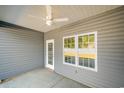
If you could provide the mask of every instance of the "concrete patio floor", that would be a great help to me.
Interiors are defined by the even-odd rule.
[[[7,81],[2,83],[1,85],[0,83],[0,88],[88,88],[88,86],[84,85],[72,80],[58,74],[47,69],[36,69],[38,70],[34,70],[23,74],[15,77]]]

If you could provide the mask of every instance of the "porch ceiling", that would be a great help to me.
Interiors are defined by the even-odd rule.
[[[4,21],[21,26],[29,28],[43,32],[46,32],[62,26],[68,24],[69,24],[78,20],[82,19],[98,14],[112,9],[115,8],[120,7],[117,5],[100,5],[102,6],[94,5],[77,5],[79,6],[75,5],[58,5],[52,6],[53,10],[53,17],[55,18],[68,17],[69,19],[69,21],[65,22],[55,23],[51,26],[47,26],[45,23],[45,21],[39,19],[38,18],[42,17],[44,17],[45,19],[46,13],[45,6],[43,5],[35,6],[37,5],[23,6],[14,6],[11,5],[7,6],[0,6],[0,20]],[[37,18],[34,18],[27,15],[29,15],[35,16],[39,17]]]

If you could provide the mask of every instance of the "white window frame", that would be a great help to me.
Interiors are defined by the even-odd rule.
[[[98,71],[97,60],[97,31],[94,32],[84,33],[76,35],[69,36],[63,37],[63,64],[70,65],[71,66],[78,67],[84,69],[93,71],[97,72]],[[95,64],[95,68],[86,67],[82,66],[79,65],[79,61],[78,52],[79,54],[82,50],[83,54],[86,50],[86,54],[88,50],[89,53],[94,53],[94,51],[96,55]],[[90,34],[94,34],[95,36],[95,43],[94,41],[95,45],[95,46],[94,50],[93,48],[89,49],[91,48],[88,48],[84,49],[86,48],[82,49],[78,48],[78,37],[81,36],[85,35],[89,35]],[[75,64],[66,63],[65,60],[64,53],[65,51],[69,51],[73,52],[73,51],[77,52],[75,58]],[[74,49],[70,49],[64,48],[64,39],[66,38],[70,38],[71,37],[75,37],[75,48]],[[88,41],[89,43],[89,40]]]
[[[79,47],[77,51],[79,52],[77,53],[81,52],[85,53],[86,51],[86,54],[88,50],[88,53],[94,53],[94,51],[96,55],[95,64],[95,68],[93,68],[81,66],[78,64],[76,65],[80,68],[81,68],[94,71],[97,72],[98,69],[97,64],[97,30],[96,32],[92,32],[80,34],[77,35],[77,39],[80,35],[81,36],[93,34],[95,35],[95,48],[94,49],[92,48],[90,49],[88,45],[88,48],[80,49]],[[78,60],[79,58],[77,55]],[[88,42],[89,44],[89,39]],[[79,64],[79,59],[78,61]]]
[[[75,64],[66,63],[65,60],[64,52],[66,51],[75,52],[76,52],[76,36],[74,35],[70,35],[72,36],[67,36],[63,37],[63,64],[70,65],[71,66],[75,66],[73,67],[77,66],[77,57],[75,55]],[[70,38],[73,37],[75,38],[75,48],[74,49],[68,48],[64,48],[64,39],[66,38]]]

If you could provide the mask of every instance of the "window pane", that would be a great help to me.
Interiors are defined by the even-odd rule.
[[[71,48],[75,48],[75,38],[73,36],[71,39]]]
[[[65,62],[68,62],[68,56],[65,56]]]
[[[64,39],[64,48],[75,48],[75,37],[70,37],[72,38],[68,38]]]
[[[95,68],[95,59],[91,59],[90,57],[89,62],[89,67],[94,68]]]
[[[75,46],[75,44],[70,45],[73,47],[70,48],[74,48]]]
[[[95,43],[95,38],[94,34],[90,34],[89,37],[89,48],[95,48],[95,44],[94,41]]]
[[[68,56],[68,63],[71,63],[71,58],[72,57]]]
[[[48,60],[48,64],[53,65],[53,64],[52,60]]]
[[[69,48],[71,48],[71,38],[67,39],[69,40]]]
[[[78,42],[82,42],[82,36],[79,36],[78,38]]]
[[[73,48],[72,44],[73,38],[70,38],[70,42],[71,40],[70,44],[70,48]]]
[[[69,38],[67,39],[68,41],[67,47],[68,45],[67,49],[68,48],[71,46],[69,45],[70,41]]]
[[[79,57],[79,65],[82,66],[83,66],[83,58],[81,57]]]
[[[75,37],[70,37],[72,38],[65,38],[64,41],[64,48],[75,48]]]
[[[64,39],[64,48],[68,48],[68,39]]]
[[[88,35],[83,35],[85,36],[79,36],[78,39],[78,48],[88,48]]]
[[[53,43],[48,43],[48,51],[52,51],[53,47],[52,49],[53,46]]]
[[[88,58],[84,58],[84,66],[87,67],[88,67]]]
[[[65,61],[66,63],[75,64],[75,56],[65,56]]]
[[[83,38],[83,42],[88,42],[88,35],[84,35]]]
[[[82,41],[82,36],[79,36],[78,39],[78,47],[81,48],[82,48],[82,47],[83,43],[82,45],[83,39]]]
[[[90,34],[89,37],[89,42],[94,42],[95,40],[94,36],[95,38],[94,34]]]
[[[89,48],[95,48],[95,43],[93,42],[89,42]]]
[[[84,35],[83,38],[83,48],[88,48],[88,35]]]
[[[72,43],[75,43],[74,36],[72,39]]]
[[[72,58],[72,64],[75,64],[75,57],[74,56],[70,57]]]

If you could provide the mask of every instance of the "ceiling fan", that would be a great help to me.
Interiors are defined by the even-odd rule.
[[[46,14],[47,12],[46,18],[44,18],[40,17],[41,20],[42,20],[46,21],[46,25],[51,26],[53,23],[58,22],[64,22],[70,20],[67,18],[53,18],[52,6],[48,5],[46,5]],[[31,15],[29,15],[30,17],[39,18],[39,17],[35,16]]]

